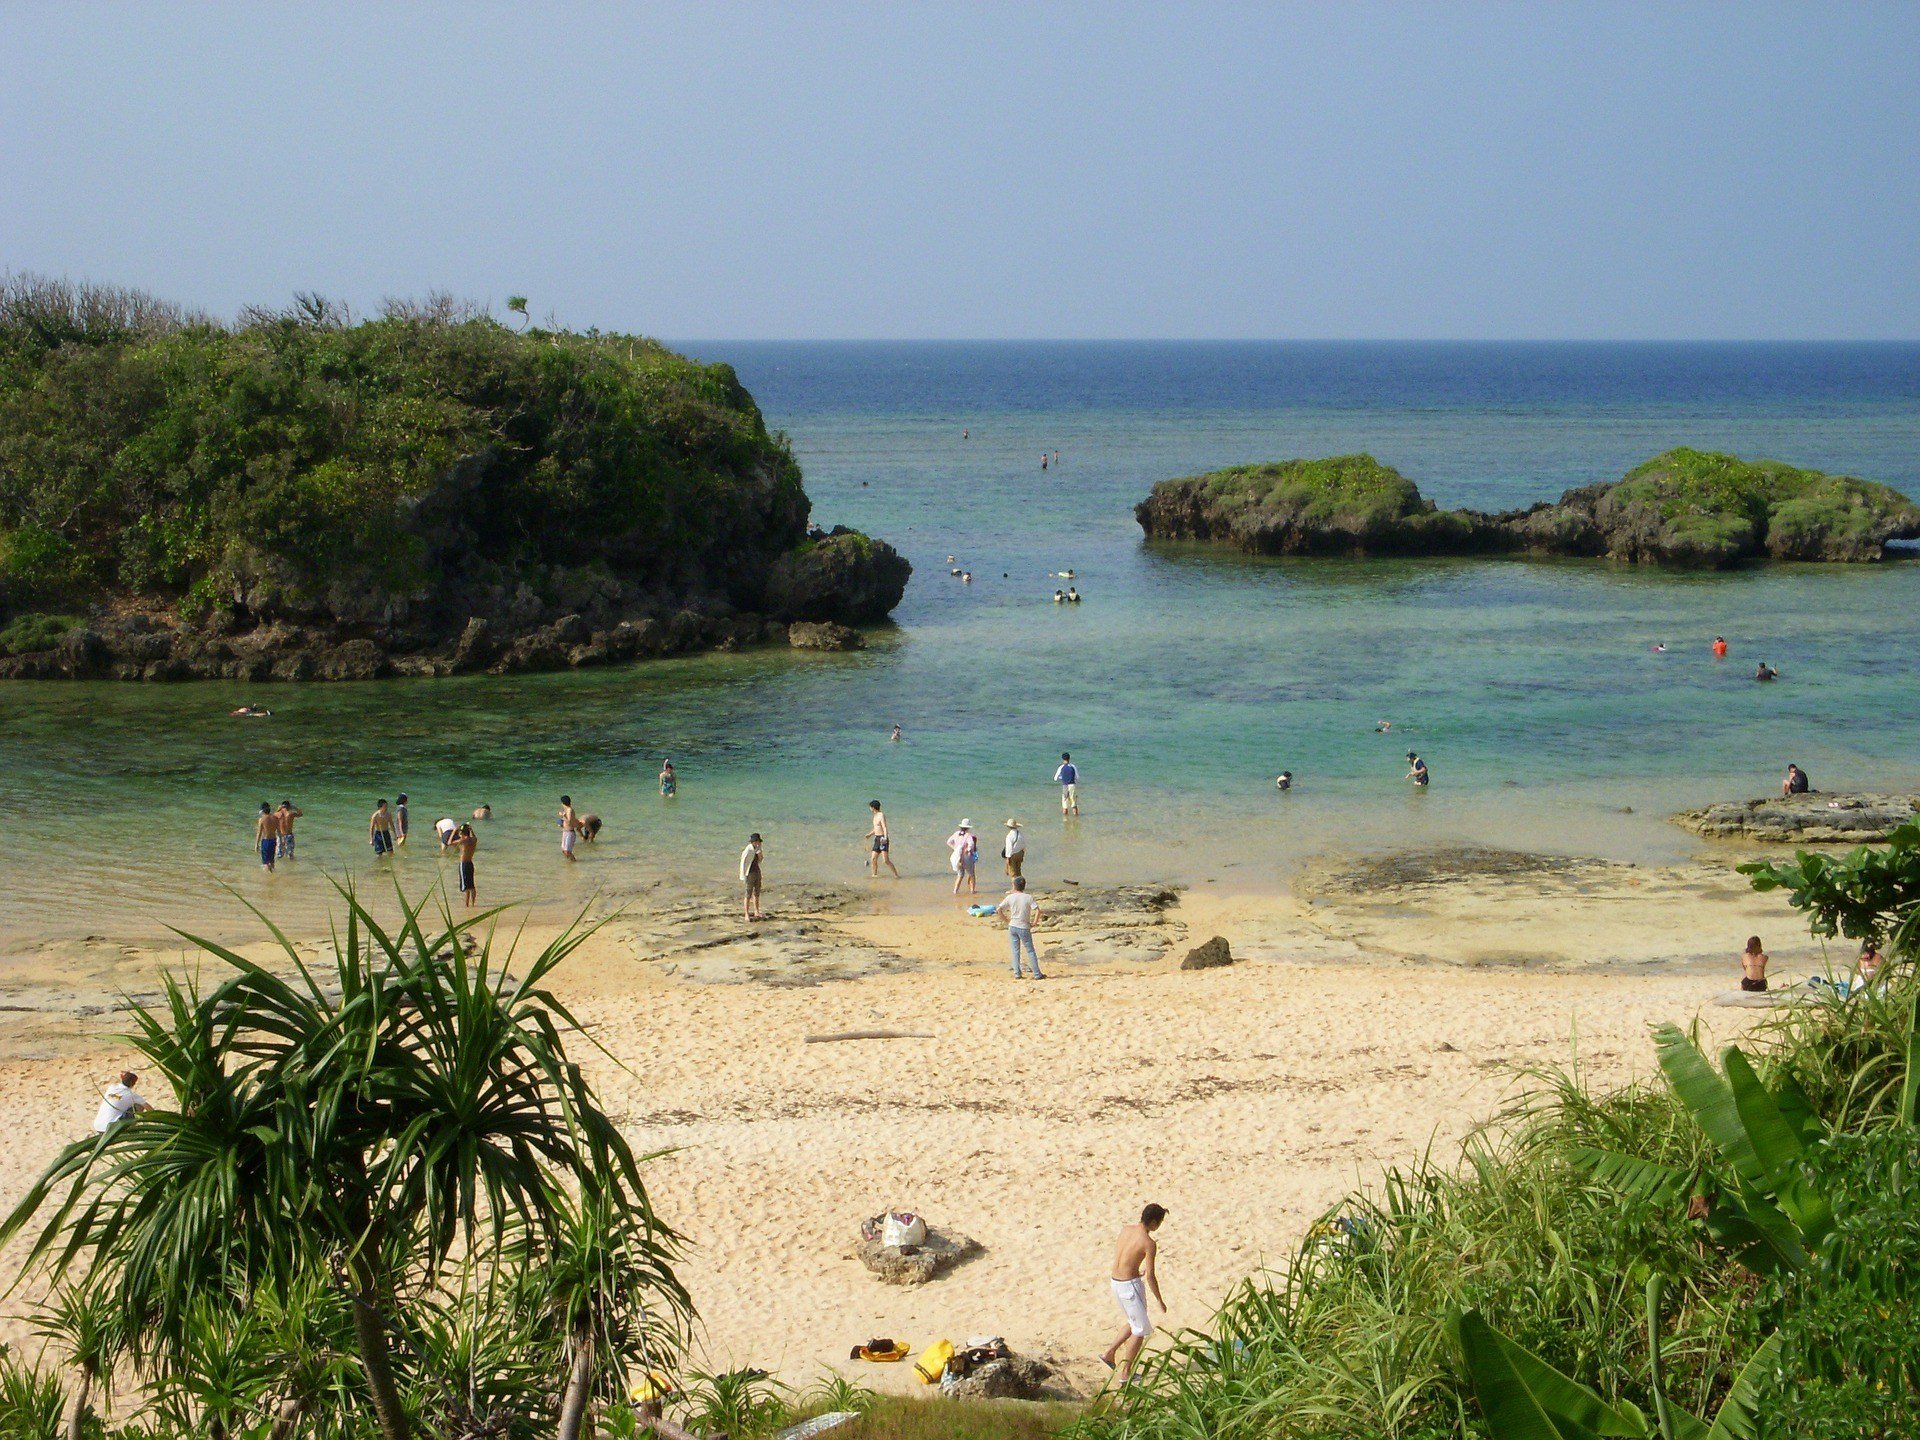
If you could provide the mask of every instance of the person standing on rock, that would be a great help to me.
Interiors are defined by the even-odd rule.
[[[1102,1363],[1115,1372],[1123,1386],[1130,1378],[1137,1356],[1153,1328],[1148,1312],[1148,1293],[1164,1314],[1167,1308],[1158,1285],[1156,1272],[1157,1250],[1156,1233],[1166,1217],[1166,1210],[1156,1203],[1144,1206],[1139,1222],[1124,1226],[1119,1236],[1111,1278],[1112,1291],[1128,1325],[1101,1356]]]
[[[883,861],[896,880],[901,877],[890,856],[890,835],[880,800],[875,799],[869,802],[871,821],[868,836],[870,847],[870,869],[873,877],[878,878]]]
[[[761,833],[753,832],[739,857],[739,877],[744,889],[743,916],[749,922],[763,921],[765,917],[762,906],[763,870],[763,843]]]
[[[1016,979],[1024,978],[1022,967],[1022,946],[1031,962],[1033,980],[1045,979],[1041,971],[1033,938],[1032,927],[1038,913],[1037,902],[1026,891],[1025,877],[1016,877],[1013,881],[1013,888],[995,909],[1007,922],[1013,973]]]
[[[1006,833],[1003,843],[1003,856],[1007,876],[1017,879],[1022,875],[1026,846],[1023,829],[1018,819],[1010,818],[1005,822]]]

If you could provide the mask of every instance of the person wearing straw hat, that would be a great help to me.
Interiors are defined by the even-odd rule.
[[[962,819],[954,833],[946,841],[951,853],[950,863],[955,875],[953,894],[959,894],[964,883],[971,893],[978,894],[977,867],[979,844],[971,819]]]
[[[1006,834],[1003,843],[1003,855],[1007,876],[1015,878],[1022,876],[1026,844],[1021,824],[1016,818],[1008,818],[1005,823]]]
[[[763,875],[763,841],[760,832],[753,832],[739,858],[739,877],[744,889],[743,916],[746,921],[753,922],[765,919],[762,903]]]

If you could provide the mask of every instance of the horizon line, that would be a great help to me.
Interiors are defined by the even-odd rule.
[[[1543,345],[1620,346],[1628,345],[1801,346],[1920,346],[1920,337],[1522,337],[1232,336],[881,336],[663,336],[656,337],[672,345],[691,344],[1168,344],[1451,345]]]

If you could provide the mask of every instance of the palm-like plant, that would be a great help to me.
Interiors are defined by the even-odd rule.
[[[93,1394],[110,1376],[116,1359],[124,1347],[125,1338],[118,1311],[99,1294],[74,1286],[64,1286],[36,1311],[33,1320],[35,1331],[64,1350],[69,1363],[78,1374],[70,1397],[64,1428],[65,1440],[83,1440],[90,1419]]]
[[[578,1024],[543,983],[591,930],[573,926],[513,975],[493,954],[495,910],[459,921],[442,904],[443,923],[430,935],[420,922],[426,903],[400,902],[400,924],[388,929],[345,887],[345,925],[333,933],[333,967],[318,974],[268,921],[287,963],[280,974],[220,945],[187,936],[232,973],[210,992],[169,978],[159,1008],[135,1007],[134,1043],[173,1086],[178,1108],[147,1111],[62,1152],[0,1228],[0,1243],[40,1219],[28,1262],[105,1287],[142,1346],[184,1354],[196,1295],[246,1295],[263,1284],[290,1287],[322,1257],[336,1269],[350,1308],[360,1377],[386,1440],[411,1434],[390,1340],[400,1307],[434,1292],[454,1254],[496,1254],[510,1237],[531,1237],[549,1247],[563,1234],[572,1195],[588,1195],[646,1264],[643,1274],[677,1316],[685,1301],[668,1268],[675,1239],[652,1215],[634,1156],[563,1046]],[[469,956],[470,932],[484,925],[485,938]]]

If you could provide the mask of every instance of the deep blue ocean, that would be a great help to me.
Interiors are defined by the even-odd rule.
[[[904,870],[936,886],[956,819],[1035,821],[1038,878],[1174,875],[1267,885],[1315,851],[1470,840],[1658,858],[1690,844],[1659,817],[1681,803],[1771,791],[1790,758],[1825,788],[1914,784],[1920,777],[1920,562],[1683,573],[1569,561],[1275,561],[1144,545],[1130,510],[1155,481],[1235,463],[1364,451],[1398,468],[1441,504],[1505,509],[1608,478],[1680,443],[1852,473],[1920,495],[1920,345],[1750,345],[690,342],[690,354],[731,363],[800,458],[820,522],[853,524],[897,545],[916,567],[894,628],[852,657],[763,652],[576,675],[274,689],[270,723],[227,722],[241,687],[8,686],[0,824],[0,899],[40,919],[149,905],[170,919],[228,882],[273,908],[319,902],[322,867],[365,869],[364,816],[376,796],[409,789],[417,820],[495,804],[482,856],[492,895],[573,901],[645,877],[724,882],[748,828],[768,834],[771,877],[854,878],[867,798],[887,801]],[[286,793],[306,807],[303,874],[263,881],[249,862],[250,810]],[[565,789],[609,822],[591,862],[560,871],[550,812]],[[1063,827],[1050,780],[1062,749],[1082,764],[1085,814]],[[1436,783],[1418,796],[1402,781],[1408,747],[1428,757]],[[652,779],[665,754],[681,769],[680,795],[663,802]],[[1084,604],[1055,607],[1056,572],[1071,568]],[[1749,679],[1761,657],[1783,672],[1771,687]],[[404,868],[424,882],[438,863],[420,852]],[[1707,650],[1716,633],[1733,645],[1721,664]]]

